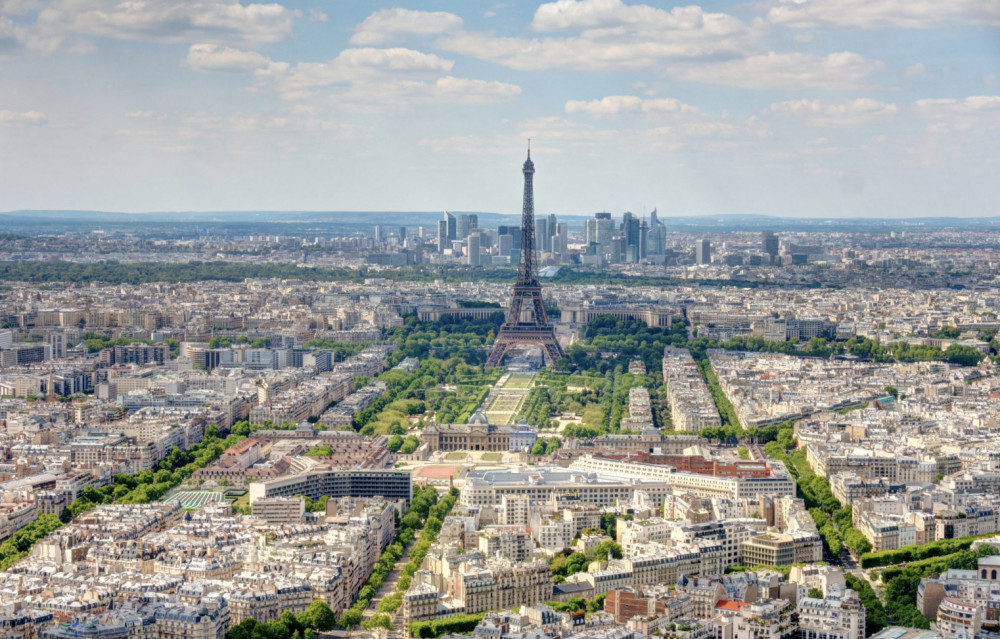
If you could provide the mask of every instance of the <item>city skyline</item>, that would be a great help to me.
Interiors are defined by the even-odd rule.
[[[305,3],[161,2],[118,4],[96,0],[59,0],[52,2],[0,2],[0,139],[7,151],[0,160],[1,209],[205,210],[466,210],[517,214],[518,176],[508,168],[519,159],[528,136],[545,167],[544,188],[537,193],[540,214],[589,215],[594,211],[659,210],[661,215],[763,214],[790,217],[901,217],[994,215],[1000,102],[995,43],[1000,7],[972,0],[937,5],[841,0],[739,4],[712,2],[686,7],[592,0],[481,6],[452,3],[344,6]]]

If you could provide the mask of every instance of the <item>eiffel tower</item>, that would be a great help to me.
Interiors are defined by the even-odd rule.
[[[508,350],[518,345],[539,345],[550,365],[564,356],[556,337],[554,328],[547,319],[537,273],[535,249],[535,234],[533,192],[534,165],[530,157],[530,143],[527,158],[523,166],[524,184],[520,256],[517,279],[506,315],[506,320],[497,337],[486,365],[492,367],[499,366]]]

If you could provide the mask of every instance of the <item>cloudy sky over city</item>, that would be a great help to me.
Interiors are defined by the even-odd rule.
[[[529,137],[536,166],[536,203],[539,213],[582,214],[658,209],[664,215],[751,213],[790,216],[858,216],[881,217],[1000,215],[1000,3],[995,0],[772,0],[683,4],[587,0],[489,3],[469,2],[374,3],[322,0],[257,4],[219,0],[0,0],[0,211],[29,208],[128,211],[205,210],[464,210],[518,212],[520,205],[520,166]]]

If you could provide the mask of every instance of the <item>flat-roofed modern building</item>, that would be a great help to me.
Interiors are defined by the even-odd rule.
[[[668,482],[639,478],[624,478],[577,471],[556,467],[533,467],[510,470],[474,470],[467,475],[460,499],[461,503],[468,506],[500,506],[504,496],[526,496],[532,504],[546,502],[554,495],[574,495],[582,502],[606,506],[631,501],[636,490],[645,491],[654,502],[661,501],[673,491]]]
[[[251,483],[249,487],[251,505],[258,499],[276,497],[307,496],[314,500],[326,496],[333,498],[346,497],[383,497],[388,500],[403,500],[408,508],[411,498],[411,476],[409,470],[383,469],[344,469],[311,471],[289,477],[283,477],[265,481]]]

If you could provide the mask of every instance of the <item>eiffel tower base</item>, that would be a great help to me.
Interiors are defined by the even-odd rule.
[[[541,328],[533,327],[522,328],[503,326],[493,345],[493,349],[486,363],[487,368],[499,366],[507,352],[516,346],[531,345],[536,345],[540,347],[544,356],[550,366],[563,357],[564,355],[555,335],[554,327],[550,326]]]

